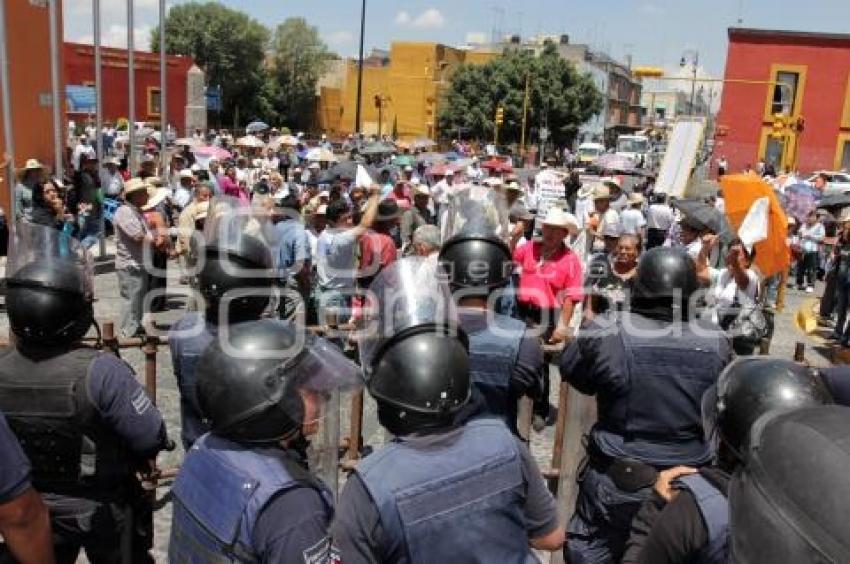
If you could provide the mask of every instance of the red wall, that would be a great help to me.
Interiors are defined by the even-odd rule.
[[[103,118],[113,122],[121,117],[128,118],[128,95],[129,89],[126,50],[103,47],[102,52],[102,74]],[[167,98],[168,108],[167,115],[168,123],[177,128],[178,135],[185,135],[185,107],[187,103],[187,73],[194,63],[191,57],[167,56]],[[148,114],[148,87],[160,87],[159,60],[158,54],[136,51],[134,62],[135,69],[136,121],[150,121],[158,124],[160,117]],[[94,46],[74,43],[64,43],[65,83],[72,85],[86,85],[94,82]],[[87,118],[87,114],[69,114],[67,119],[75,119],[78,123]]]
[[[805,129],[799,140],[797,167],[802,172],[833,168],[839,133],[850,133],[850,129],[841,129],[841,121],[850,70],[850,34],[844,38],[785,36],[778,34],[750,37],[730,30],[725,79],[771,80],[771,64],[804,65],[808,67],[804,92],[799,111],[805,122]],[[762,125],[766,98],[772,91],[773,86],[757,84],[740,84],[725,82],[720,111],[717,121],[718,129],[727,129],[727,135],[717,134],[714,156],[727,155],[732,172],[757,162],[760,157],[758,153]]]

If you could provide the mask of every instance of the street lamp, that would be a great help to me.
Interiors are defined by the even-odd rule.
[[[689,50],[684,52],[680,60],[680,68],[685,68],[689,63],[692,67],[692,84],[690,100],[690,113],[694,114],[695,94],[695,88],[699,63],[699,52],[696,50]]]

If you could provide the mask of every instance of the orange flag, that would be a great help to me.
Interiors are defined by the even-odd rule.
[[[725,175],[720,182],[725,204],[725,212],[731,226],[737,231],[754,202],[760,198],[765,197],[769,198],[768,238],[755,244],[756,255],[754,263],[764,277],[768,277],[788,269],[790,262],[790,254],[786,239],[788,222],[787,217],[776,194],[771,186],[755,175]]]

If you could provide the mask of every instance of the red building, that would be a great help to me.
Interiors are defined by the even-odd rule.
[[[720,111],[717,119],[715,156],[726,155],[732,172],[763,159],[780,169],[782,165],[794,166],[802,172],[850,168],[850,35],[730,28],[724,87]],[[775,115],[782,114],[782,121],[803,127],[782,127]]]
[[[128,118],[128,94],[129,90],[128,73],[128,50],[103,47],[101,52],[102,70],[103,119],[114,123],[118,118]],[[159,54],[135,51],[134,61],[136,121],[160,122],[160,81]],[[192,57],[167,56],[167,122],[177,129],[179,136],[185,133],[187,94],[187,73],[194,64]],[[94,62],[94,47],[90,45],[65,42],[63,58],[65,85],[93,86],[95,73]],[[86,120],[90,114],[75,114],[69,111],[67,117],[78,122]]]

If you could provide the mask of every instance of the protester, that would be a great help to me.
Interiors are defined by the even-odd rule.
[[[587,322],[597,315],[609,312],[618,312],[624,309],[629,300],[640,253],[640,239],[635,235],[623,235],[618,240],[616,251],[612,258],[602,254],[599,260],[591,260],[587,277],[587,284],[592,291],[585,299],[584,318]]]
[[[100,187],[105,197],[116,198],[120,195],[124,182],[122,177],[118,169],[120,162],[115,156],[109,156],[104,159],[102,168],[100,172]]]
[[[133,178],[125,184],[123,196],[126,203],[120,206],[116,212],[113,220],[116,236],[116,250],[115,267],[118,278],[120,294],[123,300],[120,328],[120,334],[124,337],[136,336],[145,333],[142,324],[144,298],[147,293],[149,280],[145,262],[145,246],[154,244],[154,237],[148,228],[140,210],[147,204],[149,196],[149,185],[141,178]]]
[[[19,180],[15,187],[14,193],[15,203],[15,219],[28,221],[32,219],[33,203],[33,191],[37,185],[43,184],[45,175],[44,166],[36,159],[28,159],[24,167],[20,173]]]
[[[425,185],[421,184],[415,184],[413,190],[413,207],[405,211],[401,217],[400,232],[403,250],[408,251],[412,243],[412,236],[416,229],[424,225],[434,224],[436,220],[429,208],[430,192],[429,188]]]
[[[275,230],[277,245],[274,255],[276,260],[277,278],[283,283],[288,293],[282,296],[279,306],[280,317],[284,319],[290,318],[299,304],[292,292],[297,292],[303,308],[308,302],[310,295],[313,257],[307,232],[300,220],[300,207],[296,195],[288,194],[276,203],[276,217]]]
[[[422,225],[415,230],[412,237],[412,247],[414,255],[419,256],[426,257],[431,260],[436,264],[441,245],[440,232],[438,227],[434,225]]]
[[[798,265],[796,279],[798,290],[803,290],[812,294],[817,277],[817,271],[819,266],[821,245],[825,236],[825,229],[814,210],[807,215],[805,224],[800,227],[799,233],[802,256]]]
[[[151,186],[148,191],[148,200],[141,208],[147,228],[154,239],[150,248],[150,263],[146,265],[148,276],[147,291],[155,293],[144,298],[150,300],[149,311],[154,312],[162,311],[165,307],[166,302],[167,270],[167,261],[171,254],[171,240],[165,207],[168,192],[166,188]]]
[[[635,191],[627,197],[628,207],[621,212],[620,217],[620,235],[631,235],[635,236],[641,241],[646,240],[644,229],[647,223],[642,210],[644,199],[643,195]]]
[[[659,246],[663,245],[674,222],[674,216],[672,208],[668,204],[667,194],[661,193],[652,194],[651,203],[647,211],[647,233],[646,246],[647,250]]]

